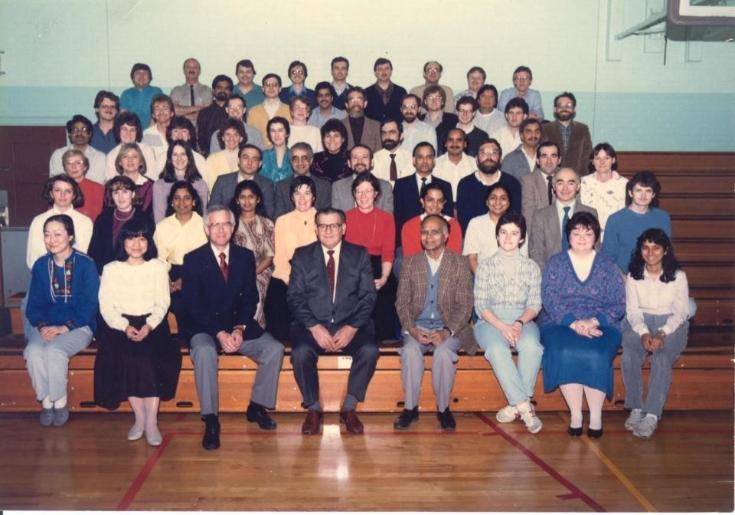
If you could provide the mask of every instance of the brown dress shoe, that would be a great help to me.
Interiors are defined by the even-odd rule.
[[[364,428],[362,423],[359,419],[357,415],[355,410],[348,410],[346,411],[340,411],[340,421],[345,424],[345,427],[348,432],[354,434],[364,434]]]
[[[302,434],[307,435],[313,435],[320,434],[322,430],[323,413],[319,411],[313,410],[308,410],[305,420],[302,426]]]

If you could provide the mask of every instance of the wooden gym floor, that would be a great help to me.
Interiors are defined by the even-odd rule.
[[[498,424],[493,413],[457,413],[457,432],[441,433],[433,412],[423,412],[419,421],[407,433],[392,430],[393,414],[364,414],[365,436],[341,434],[336,414],[327,414],[322,436],[304,437],[299,433],[303,414],[277,413],[278,430],[264,433],[235,413],[222,415],[222,448],[207,452],[200,447],[202,423],[196,414],[162,414],[159,423],[165,438],[160,448],[149,447],[144,440],[129,443],[125,437],[133,418],[130,414],[75,413],[64,428],[41,428],[35,414],[0,413],[0,436],[3,466],[0,481],[0,509],[27,510],[263,510],[528,511],[733,511],[733,413],[720,411],[667,412],[656,434],[649,442],[638,439],[623,428],[624,412],[605,413],[603,439],[569,438],[565,412],[540,413],[545,428],[537,435],[528,435],[521,423]]]

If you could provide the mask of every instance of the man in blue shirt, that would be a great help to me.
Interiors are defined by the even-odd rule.
[[[90,145],[97,150],[106,154],[117,145],[114,135],[114,129],[115,120],[119,111],[119,97],[110,91],[100,90],[95,97],[94,109],[98,121],[93,124]]]
[[[120,107],[122,110],[134,112],[139,118],[144,129],[150,125],[151,113],[151,108],[150,104],[153,97],[158,94],[163,94],[162,89],[150,85],[152,78],[152,73],[151,69],[147,64],[141,63],[137,63],[132,66],[130,76],[134,86],[122,92],[120,99]]]

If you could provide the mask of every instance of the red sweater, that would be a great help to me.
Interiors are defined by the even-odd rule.
[[[97,183],[85,178],[78,184],[84,197],[84,205],[76,209],[90,218],[94,222],[96,218],[101,212],[103,208],[104,198],[104,187]]]
[[[391,214],[375,207],[370,213],[363,213],[357,208],[353,208],[346,213],[346,227],[345,241],[365,247],[371,256],[381,256],[381,262],[393,262],[395,254],[395,222]]]
[[[402,255],[406,257],[418,254],[423,251],[421,240],[421,214],[405,222],[401,231]],[[449,218],[450,232],[447,244],[447,248],[460,255],[462,254],[462,232],[461,227],[456,218]]]

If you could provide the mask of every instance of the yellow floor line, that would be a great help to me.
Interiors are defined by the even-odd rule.
[[[599,446],[595,444],[584,434],[580,438],[610,471],[623,485],[629,492],[640,504],[647,512],[659,512],[656,508],[635,486],[625,475],[602,451]],[[559,417],[564,421],[565,425],[569,425],[569,419],[566,414],[558,413]]]

